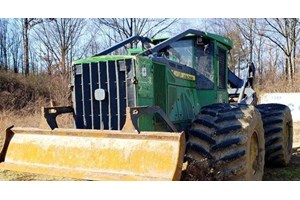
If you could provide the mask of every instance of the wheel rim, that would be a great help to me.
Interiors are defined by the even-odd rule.
[[[259,158],[258,141],[256,132],[254,132],[251,137],[250,150],[250,177],[254,176],[256,173],[259,167],[259,163],[258,160]]]

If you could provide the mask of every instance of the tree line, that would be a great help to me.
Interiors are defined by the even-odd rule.
[[[176,34],[189,28],[197,29],[228,37],[234,42],[234,47],[229,54],[229,66],[238,73],[243,69],[244,65],[247,61],[252,61],[256,65],[258,74],[261,80],[270,73],[273,73],[284,77],[288,80],[292,82],[298,70],[299,58],[299,18],[264,18],[214,19],[213,18],[205,19],[141,18],[106,18],[92,19],[70,18],[32,18],[12,19],[0,18],[0,70],[11,71],[24,74],[26,76],[31,73],[38,74],[42,72],[46,72],[51,75],[53,74],[68,75],[72,61],[91,56],[112,45],[134,35],[139,35],[151,38],[159,36],[170,36]],[[137,45],[133,43],[130,45]]]

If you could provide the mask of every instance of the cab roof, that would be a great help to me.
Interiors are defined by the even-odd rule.
[[[220,43],[224,45],[230,49],[233,47],[233,43],[229,38],[214,34],[213,33],[203,32],[203,37],[205,37],[209,39],[215,40]],[[154,38],[150,40],[155,44],[159,43],[160,42],[164,41],[172,37],[160,37],[158,38]],[[187,34],[184,38],[194,37],[196,35],[194,34]]]

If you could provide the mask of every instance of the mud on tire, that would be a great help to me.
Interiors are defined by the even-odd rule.
[[[293,135],[293,123],[290,109],[286,106],[281,104],[263,104],[255,106],[260,112],[262,116],[264,129],[265,141],[265,149],[266,153],[265,158],[267,166],[286,166],[289,162],[291,158],[292,153]]]
[[[262,180],[264,165],[264,144],[263,125],[259,111],[254,106],[231,104],[212,104],[201,109],[199,113],[193,121],[190,129],[187,134],[187,148],[186,153],[187,167],[183,174],[182,180]]]

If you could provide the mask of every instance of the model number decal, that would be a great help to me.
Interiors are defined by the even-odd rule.
[[[189,80],[195,81],[195,75],[193,75],[182,72],[174,70],[172,70],[173,73],[176,77],[184,79]]]

